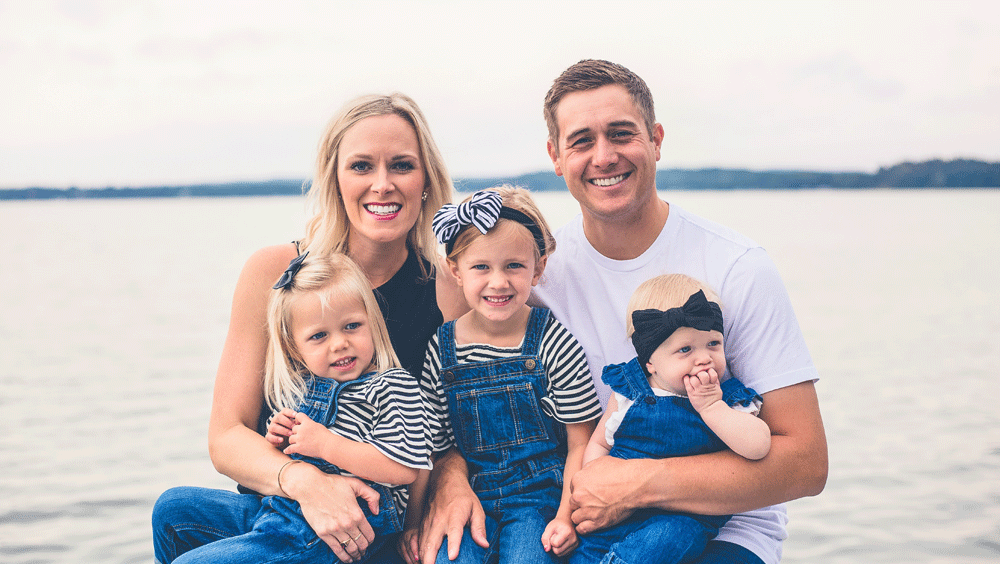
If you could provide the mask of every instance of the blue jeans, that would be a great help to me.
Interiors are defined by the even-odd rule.
[[[327,564],[339,562],[333,552],[294,511],[282,506],[295,503],[277,496],[263,497],[207,488],[180,487],[167,490],[156,502],[152,514],[154,551],[157,562],[187,564],[194,562],[233,563],[285,562]],[[395,561],[379,557],[379,550],[385,543],[387,550],[381,552],[395,556],[394,546],[386,541],[393,537],[378,533],[368,552],[367,561],[380,562]],[[380,515],[386,503],[392,504],[392,499],[380,501]],[[392,509],[385,514],[395,514]]]
[[[660,564],[684,564],[696,561],[706,548],[706,543],[718,533],[719,521],[724,522],[728,518],[713,518],[652,510],[642,510],[619,525],[581,537],[581,544],[570,557],[570,564],[625,563]]]
[[[562,561],[551,553],[545,552],[541,542],[542,533],[555,514],[555,509],[550,506],[545,507],[534,507],[527,505],[486,516],[486,537],[489,543],[488,549],[478,546],[472,538],[468,528],[464,529],[459,555],[455,561],[448,561],[447,540],[443,543],[436,559],[436,563],[463,564],[510,564],[557,563]]]

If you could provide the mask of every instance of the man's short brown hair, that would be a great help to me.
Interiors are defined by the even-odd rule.
[[[556,108],[563,97],[569,93],[594,89],[608,85],[620,85],[626,89],[644,120],[648,135],[652,138],[655,125],[655,115],[652,95],[643,79],[625,67],[608,61],[595,59],[585,59],[569,67],[555,79],[545,98],[544,113],[550,140],[558,150],[558,125],[556,119]]]

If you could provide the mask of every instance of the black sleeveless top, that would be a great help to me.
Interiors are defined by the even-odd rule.
[[[397,273],[387,282],[373,291],[385,319],[390,339],[403,367],[416,378],[420,377],[428,342],[437,329],[443,322],[443,316],[436,302],[435,279],[423,277],[418,260],[422,262],[427,271],[430,266],[427,260],[421,259],[415,251],[410,249],[406,260]]]

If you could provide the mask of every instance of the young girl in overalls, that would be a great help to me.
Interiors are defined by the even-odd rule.
[[[687,456],[729,449],[753,461],[764,457],[770,449],[770,429],[758,416],[762,402],[759,395],[732,377],[724,381],[726,362],[723,350],[723,317],[716,295],[700,282],[681,274],[661,275],[642,284],[633,294],[628,307],[628,329],[638,357],[627,363],[605,366],[601,379],[614,391],[584,455],[584,465],[605,454],[625,459]],[[582,537],[581,544],[571,557],[570,564],[609,563],[680,563],[695,560],[730,516],[705,516],[648,509],[636,513],[619,525]]]
[[[264,383],[267,403],[276,411],[268,425],[266,439],[292,458],[278,471],[278,485],[287,466],[300,463],[314,464],[325,472],[357,476],[378,492],[379,497],[361,505],[371,528],[337,540],[347,561],[364,562],[366,553],[374,553],[389,535],[401,531],[407,484],[413,482],[420,470],[430,469],[424,405],[417,380],[400,367],[367,279],[348,257],[339,253],[322,260],[311,260],[306,252],[293,260],[274,288],[268,308],[268,345]],[[164,494],[199,499],[226,499],[227,503],[210,505],[227,509],[185,528],[203,527],[202,545],[177,547],[177,537],[158,533],[157,558],[164,563],[177,556],[173,562],[264,562],[327,563],[343,561],[308,525],[297,502],[281,496],[265,496],[199,488],[175,488]]]
[[[537,283],[555,243],[541,214],[526,190],[506,186],[478,192],[458,206],[447,205],[437,212],[432,225],[439,240],[446,246],[448,266],[459,284],[471,311],[440,328],[429,344],[421,381],[441,428],[433,440],[435,453],[456,446],[469,466],[471,484],[485,509],[488,549],[476,545],[466,528],[455,562],[537,563],[558,560],[576,547],[577,539],[570,517],[568,483],[581,464],[584,448],[601,411],[582,349],[570,332],[544,309],[525,305],[533,286]],[[403,547],[417,557],[416,530],[420,517],[415,511],[408,515]],[[449,548],[445,542],[436,561],[449,563]]]

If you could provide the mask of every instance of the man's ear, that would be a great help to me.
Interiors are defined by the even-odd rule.
[[[556,176],[563,176],[558,160],[559,155],[556,147],[553,141],[550,138],[547,142],[547,151],[553,163]]]
[[[660,160],[661,151],[661,147],[664,137],[664,129],[660,123],[656,123],[653,133],[653,138],[652,140],[655,146],[655,156],[656,162]]]

